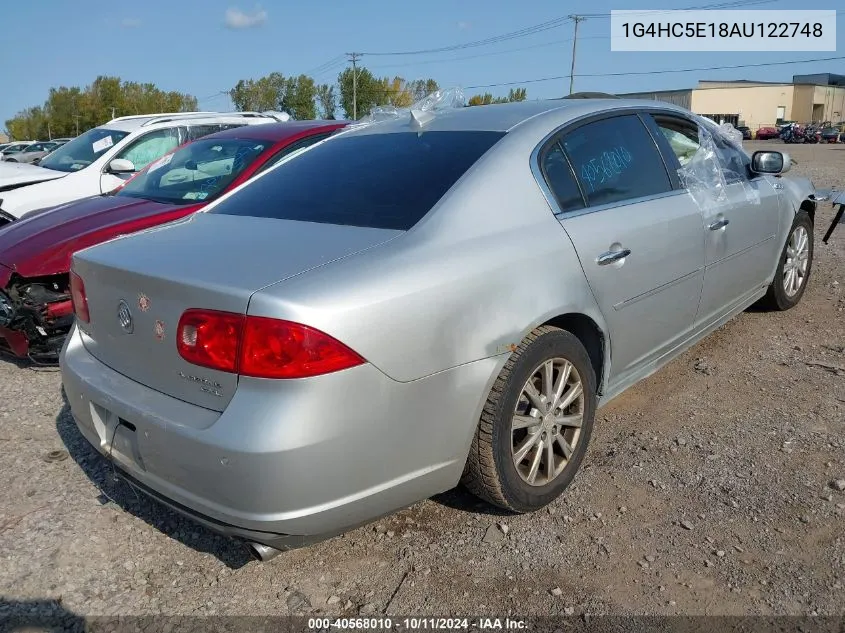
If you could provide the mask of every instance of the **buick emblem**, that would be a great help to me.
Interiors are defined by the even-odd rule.
[[[125,333],[131,334],[134,328],[133,319],[128,305],[125,301],[121,300],[118,305],[118,309],[117,313],[120,326]]]

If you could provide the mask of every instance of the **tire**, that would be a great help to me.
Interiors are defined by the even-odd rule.
[[[5,159],[5,162],[13,163],[17,163],[18,161],[15,159]]]
[[[549,326],[541,326],[530,333],[511,355],[491,389],[481,415],[461,481],[468,490],[489,503],[514,512],[532,512],[555,500],[571,483],[584,457],[592,431],[596,404],[596,377],[587,352],[577,337],[567,331]],[[576,382],[580,382],[582,393],[555,418],[554,408],[543,420],[535,404],[537,396],[544,398],[544,370],[546,361],[552,363],[552,386],[569,365],[568,380],[561,388],[562,396],[558,402],[577,392]],[[538,391],[533,404],[524,391],[530,378]],[[518,465],[514,462],[515,452],[526,445],[531,447]],[[538,467],[533,467],[534,481],[529,483],[534,462],[537,457],[537,443],[544,443]],[[538,424],[514,429],[516,412],[520,415],[518,424],[523,425],[533,417]],[[559,438],[565,441],[571,452],[568,459]],[[552,467],[547,467],[549,444],[552,448]]]
[[[796,216],[784,246],[781,252],[777,269],[772,283],[769,287],[763,302],[765,306],[772,310],[784,311],[792,308],[799,303],[806,289],[812,271],[814,238],[812,221],[807,211],[800,211]],[[793,292],[787,291],[786,283],[790,268],[788,264],[790,257],[790,250],[794,248],[793,239],[799,237],[803,231],[805,238],[806,264],[801,275],[801,257],[797,263],[796,274],[800,282],[797,288],[793,285]]]

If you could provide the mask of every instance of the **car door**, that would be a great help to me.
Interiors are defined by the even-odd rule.
[[[696,325],[704,327],[726,315],[764,286],[776,259],[779,246],[776,241],[779,225],[779,193],[765,176],[753,176],[748,168],[750,160],[746,154],[717,133],[708,133],[707,137],[700,139],[698,124],[684,117],[656,114],[654,121],[667,140],[682,135],[698,149],[701,139],[707,144],[705,151],[712,150],[714,159],[724,176],[724,194],[719,194],[714,190],[702,208],[705,249],[705,271],[701,302],[696,318]]]
[[[674,174],[669,173],[654,138],[638,114],[629,112],[590,120],[560,133],[539,154],[543,175],[557,202],[558,219],[575,247],[584,272],[609,329],[612,365],[610,390],[678,345],[691,332],[703,282],[704,248],[701,232],[701,216],[695,203],[681,191]]]
[[[182,126],[154,130],[138,137],[109,160],[122,159],[129,160],[135,166],[135,172],[117,174],[109,172],[109,164],[106,164],[101,175],[100,189],[102,193],[108,193],[123,185],[129,178],[155,160],[174,149],[186,141],[186,129]]]

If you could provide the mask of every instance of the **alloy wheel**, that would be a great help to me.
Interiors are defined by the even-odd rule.
[[[787,296],[792,297],[796,295],[802,287],[806,279],[809,260],[809,237],[805,226],[797,226],[791,234],[786,250],[786,257],[783,269],[783,287]]]
[[[572,363],[563,358],[554,358],[545,361],[533,371],[523,387],[517,402],[512,420],[512,458],[518,474],[527,485],[544,486],[556,479],[566,468],[580,439],[584,413],[585,397],[581,378]]]

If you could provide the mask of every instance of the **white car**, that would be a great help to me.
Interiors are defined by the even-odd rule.
[[[18,219],[32,211],[70,202],[87,197],[108,193],[120,187],[127,179],[150,163],[184,143],[218,131],[244,125],[269,123],[288,120],[290,115],[279,113],[237,112],[233,113],[193,112],[119,117],[102,126],[87,131],[46,156],[38,166],[0,162],[0,226]]]

